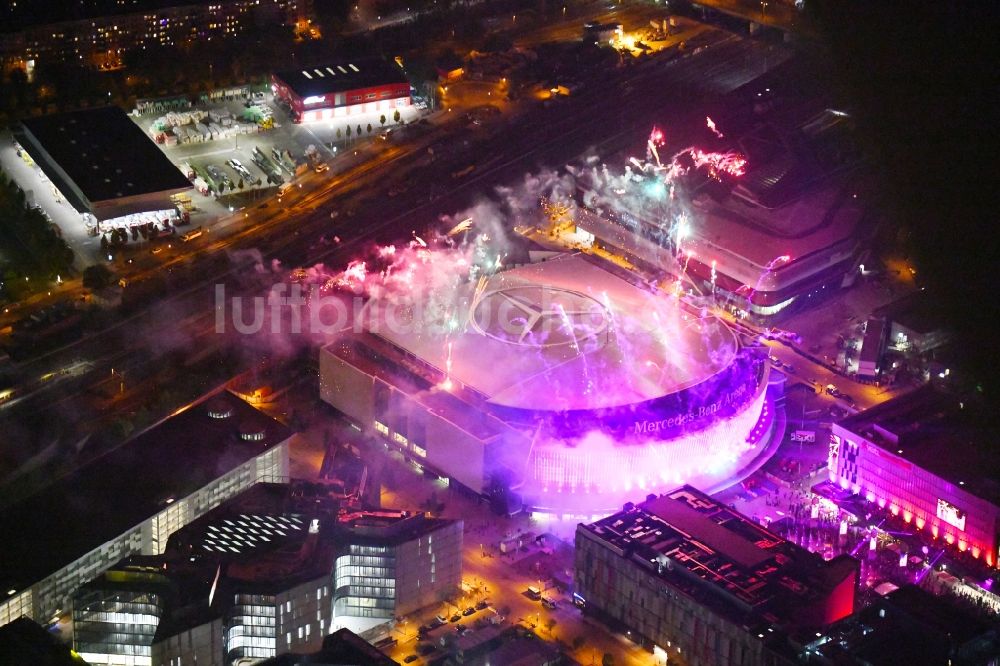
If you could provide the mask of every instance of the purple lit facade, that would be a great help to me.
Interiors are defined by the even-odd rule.
[[[405,303],[404,311],[423,313],[403,332],[388,325],[386,303],[369,304],[363,333],[347,336],[322,349],[320,360],[321,396],[363,431],[374,434],[418,464],[478,493],[487,492],[492,480],[500,476],[530,506],[555,513],[589,516],[616,506],[639,489],[651,492],[693,482],[710,489],[726,487],[761,451],[772,431],[773,407],[767,397],[768,365],[759,350],[742,347],[734,333],[716,317],[690,308],[671,296],[639,287],[580,256],[566,256],[497,273],[459,299],[463,306],[454,310]],[[524,329],[525,321],[538,322],[549,312],[559,319],[550,330]],[[499,306],[503,300],[514,303],[508,313]],[[431,319],[447,315],[449,326]],[[497,316],[488,323],[484,311]]]

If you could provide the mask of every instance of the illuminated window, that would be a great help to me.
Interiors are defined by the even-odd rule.
[[[415,444],[412,444],[412,449],[414,453],[421,457],[426,458],[427,456],[427,450]]]
[[[398,433],[393,433],[392,437],[394,441],[404,446],[408,446],[408,441],[406,437],[401,434],[397,432]]]
[[[384,435],[387,436],[389,435],[389,430],[388,426],[378,421],[374,421],[374,426],[375,430]]]

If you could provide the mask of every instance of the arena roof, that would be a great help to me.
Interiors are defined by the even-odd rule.
[[[23,145],[54,184],[60,184],[65,180],[48,160],[38,154],[39,148],[64,172],[91,204],[99,202],[149,194],[179,191],[191,188],[191,184],[139,127],[119,107],[106,107],[23,119],[24,135]]]
[[[21,589],[37,582],[161,511],[170,501],[182,498],[290,437],[292,431],[228,392],[223,392],[165,420],[24,501],[4,509],[0,516],[0,589]],[[265,435],[262,440],[247,441],[240,435],[251,431]]]
[[[702,382],[730,366],[737,352],[737,341],[731,330],[717,318],[688,311],[675,298],[631,284],[579,255],[565,255],[495,274],[477,289],[476,284],[463,285],[456,310],[435,308],[432,297],[427,303],[370,302],[363,315],[368,330],[483,395],[490,404],[534,410],[590,410],[638,403],[674,393]]]
[[[302,98],[373,87],[382,85],[407,83],[408,80],[399,65],[381,59],[369,58],[295,70],[288,70],[274,74]]]

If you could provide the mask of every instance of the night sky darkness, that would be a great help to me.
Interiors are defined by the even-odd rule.
[[[1000,73],[996,49],[999,8],[992,2],[881,2],[870,0],[807,0],[807,7],[822,32],[834,64],[831,81],[850,99],[882,193],[881,213],[891,226],[908,230],[919,278],[959,335],[957,350],[963,365],[974,370],[979,386],[995,402],[1000,388],[998,287],[1000,217],[997,205],[997,107],[994,96],[1000,96]]]

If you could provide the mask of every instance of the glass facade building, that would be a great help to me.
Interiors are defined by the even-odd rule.
[[[234,664],[250,663],[275,656],[276,648],[275,597],[271,595],[253,594],[235,594],[233,603],[226,613],[224,635],[227,663]]]
[[[105,666],[152,666],[151,647],[156,629],[163,615],[164,605],[163,596],[154,589],[167,581],[161,574],[115,572],[81,588],[73,599],[72,617],[73,621],[74,648],[89,664]]]
[[[394,617],[396,604],[395,581],[396,560],[394,550],[387,546],[351,545],[348,553],[337,558],[334,573],[333,619],[335,628],[349,628],[357,634]]]

